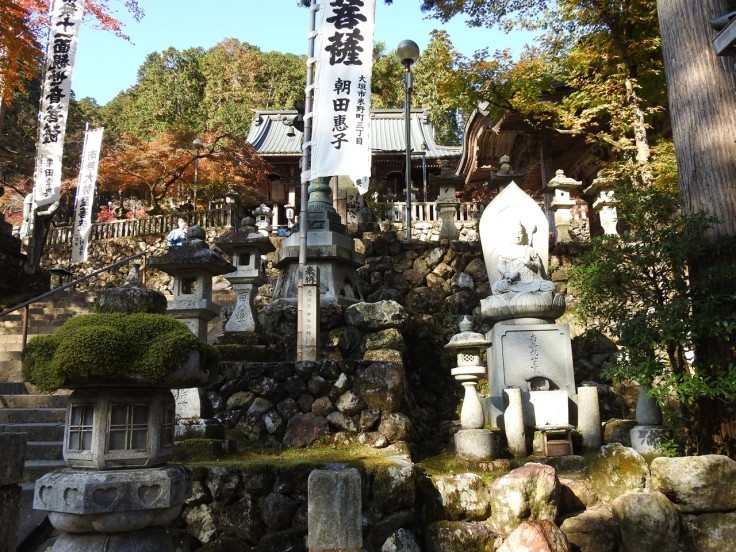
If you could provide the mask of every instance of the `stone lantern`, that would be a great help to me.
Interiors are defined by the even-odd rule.
[[[460,235],[459,231],[455,223],[455,217],[460,201],[456,196],[456,192],[462,189],[464,182],[464,177],[453,174],[449,167],[449,162],[444,160],[440,175],[430,175],[430,181],[432,188],[437,194],[437,198],[436,202],[441,222],[440,234],[439,235],[440,239],[455,240],[459,239]]]
[[[554,190],[554,196],[551,203],[551,208],[554,214],[554,218],[557,235],[557,242],[570,242],[571,238],[569,231],[572,218],[571,210],[576,204],[575,200],[571,198],[571,192],[581,187],[583,182],[566,177],[563,170],[557,170],[555,177],[548,182],[547,187]]]
[[[259,285],[267,284],[267,278],[263,268],[262,256],[276,249],[268,238],[255,231],[252,218],[247,217],[241,223],[241,230],[230,232],[215,241],[216,245],[225,252],[232,256],[232,263],[235,267],[235,271],[225,274],[225,278],[232,284],[237,298],[233,312],[223,328],[226,333],[248,334],[256,334],[260,327],[254,314],[254,297]]]
[[[199,350],[193,348],[183,361],[175,362],[166,374],[154,376],[143,372],[112,372],[84,369],[77,370],[74,361],[53,353],[57,360],[68,363],[59,386],[72,390],[67,405],[63,452],[69,468],[48,473],[36,481],[33,503],[34,509],[46,511],[53,527],[61,533],[52,549],[57,551],[116,550],[175,550],[165,528],[179,515],[185,501],[191,494],[191,478],[185,466],[166,464],[173,454],[175,402],[170,389],[204,384],[208,379]],[[127,285],[115,291],[115,300],[104,302],[109,313],[111,304],[122,304],[121,313],[143,312],[151,318],[144,321],[154,340],[176,339],[177,331],[154,318],[169,319],[148,309],[158,310],[164,298],[152,301],[136,285]],[[114,322],[91,318],[76,330],[77,336],[85,330],[104,332],[101,328]],[[121,340],[135,340],[123,330],[143,321],[131,319],[114,321]],[[108,364],[109,358],[101,353],[97,365]],[[74,331],[67,331],[63,339],[74,339]],[[173,354],[162,357],[162,362],[173,362]],[[93,317],[111,316],[104,313],[88,316]]]
[[[272,212],[270,208],[264,204],[262,204],[253,211],[256,219],[256,225],[258,232],[267,237],[270,235],[271,222],[271,218]]]
[[[603,171],[599,171],[597,177],[585,191],[585,193],[596,196],[592,206],[594,211],[598,214],[601,226],[605,235],[618,235],[617,224],[618,220],[617,213],[616,200],[614,196],[614,181],[604,177]]]
[[[487,460],[493,458],[493,441],[491,431],[483,429],[485,421],[483,409],[477,394],[476,386],[478,379],[486,375],[486,368],[481,362],[481,351],[487,349],[491,343],[480,334],[472,331],[472,322],[466,315],[459,325],[460,333],[453,336],[445,348],[457,354],[457,367],[452,369],[451,373],[465,388],[460,417],[462,429],[455,434],[455,441],[457,456],[467,460]]]
[[[169,301],[167,313],[187,324],[193,333],[204,342],[207,338],[207,322],[219,316],[220,308],[212,303],[212,277],[236,271],[236,267],[208,248],[204,242],[204,232],[199,226],[193,226],[188,230],[186,246],[172,248],[163,256],[149,258],[149,266],[173,276],[173,299]]]

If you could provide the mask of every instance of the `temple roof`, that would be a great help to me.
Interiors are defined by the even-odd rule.
[[[291,110],[257,111],[246,140],[263,156],[301,156],[302,133],[291,124],[298,112]],[[371,109],[372,149],[374,155],[382,153],[397,154],[405,152],[405,131],[404,112],[400,109]],[[427,159],[460,158],[462,147],[440,145],[435,142],[433,126],[429,119],[427,109],[412,109],[410,118],[411,129],[411,146],[413,152],[426,152]]]

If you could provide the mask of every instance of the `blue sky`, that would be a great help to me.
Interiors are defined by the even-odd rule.
[[[296,0],[138,0],[147,13],[142,22],[129,21],[121,7],[120,18],[127,23],[125,31],[132,38],[129,42],[86,25],[81,30],[72,85],[77,98],[94,97],[102,106],[123,90],[135,84],[137,71],[148,53],[173,47],[181,49],[200,46],[207,49],[226,38],[234,38],[257,46],[264,51],[272,50],[300,54],[306,54],[309,25],[308,10],[297,6]],[[431,29],[444,28],[448,33],[456,49],[467,56],[484,47],[492,49],[514,48],[517,52],[530,35],[523,34],[506,35],[500,31],[468,28],[462,20],[456,19],[445,25],[436,20],[426,20],[420,9],[421,0],[396,0],[389,6],[377,0],[375,40],[385,42],[388,50],[393,50],[402,39],[412,39],[423,49],[427,43]],[[123,0],[113,0],[111,4],[121,6]]]

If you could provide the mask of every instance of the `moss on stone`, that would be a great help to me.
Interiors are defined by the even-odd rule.
[[[205,368],[210,369],[215,368],[220,358],[215,348],[198,340],[183,323],[165,315],[142,313],[131,314],[113,313],[99,313],[76,317],[68,321],[52,336],[40,336],[30,340],[23,362],[24,377],[45,392],[52,392],[62,387],[70,378],[87,377],[109,378],[129,373],[138,374],[151,383],[156,383],[183,364],[194,349],[202,353]]]

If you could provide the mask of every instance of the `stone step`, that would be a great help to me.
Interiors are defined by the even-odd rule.
[[[21,361],[21,351],[0,351],[0,363],[11,361]]]
[[[25,463],[22,478],[22,482],[33,482],[48,472],[68,467],[66,461],[62,460],[27,460]]]
[[[10,395],[15,396],[28,394],[28,388],[26,383],[22,382],[0,382],[0,396],[5,395]]]
[[[45,460],[63,460],[63,443],[60,441],[33,441],[27,443],[26,456],[26,461]]]
[[[66,410],[65,408],[0,408],[0,423],[7,424],[22,424],[41,423],[64,422]]]
[[[68,395],[50,395],[28,394],[26,388],[23,386],[24,392],[13,394],[4,394],[0,393],[0,409],[7,408],[25,408],[29,409],[48,408],[58,408],[65,409],[68,399]]]
[[[22,364],[20,360],[16,360],[14,361],[7,361],[0,363],[0,382],[21,382],[24,380],[22,372]]]
[[[49,422],[47,423],[29,423],[7,424],[0,424],[0,432],[6,432],[27,433],[27,442],[38,441],[63,441],[65,423],[59,423]]]

